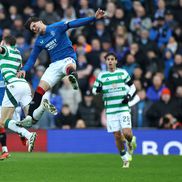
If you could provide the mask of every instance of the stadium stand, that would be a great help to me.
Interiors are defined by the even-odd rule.
[[[76,93],[70,89],[68,84],[61,82],[54,87],[46,96],[57,108],[60,112],[59,115],[54,117],[46,115],[35,127],[38,128],[73,128],[78,127],[79,123],[75,122],[81,118],[77,115],[78,110],[87,110],[89,115],[89,108],[84,108],[84,97],[86,92],[91,89],[94,81],[99,72],[107,68],[103,60],[104,55],[109,51],[116,53],[118,57],[118,66],[127,70],[132,77],[136,86],[138,94],[142,100],[132,108],[133,122],[134,127],[138,128],[142,127],[169,128],[173,129],[182,128],[182,115],[180,111],[182,107],[182,16],[180,16],[182,9],[182,0],[157,0],[99,0],[95,1],[89,0],[32,0],[28,1],[24,0],[1,0],[0,5],[0,38],[9,34],[17,36],[17,46],[21,53],[23,58],[23,63],[25,63],[30,53],[35,40],[35,36],[25,29],[23,25],[29,16],[37,16],[43,19],[47,25],[57,21],[67,21],[82,17],[92,16],[97,8],[103,8],[108,12],[108,17],[91,25],[67,31],[68,32],[78,56],[78,74],[80,89],[80,93]],[[37,84],[42,74],[49,63],[49,56],[42,50],[33,69],[27,74],[27,78],[31,85],[33,91]],[[84,124],[79,127],[105,127],[104,120],[102,99],[98,96],[93,96],[94,108],[98,112],[96,121],[84,121]],[[59,118],[67,118],[62,115],[62,104],[65,108],[65,103],[68,108],[72,123],[64,121],[69,127],[59,124]],[[165,107],[174,108],[161,111],[158,109],[155,113],[153,108]],[[93,119],[87,116],[83,119]]]

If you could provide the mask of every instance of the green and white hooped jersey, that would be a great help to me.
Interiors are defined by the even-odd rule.
[[[22,64],[22,58],[19,51],[16,47],[12,46],[0,46],[3,47],[5,49],[5,53],[4,54],[0,54],[0,65],[1,73],[5,82],[6,85],[10,83],[17,82],[26,82],[26,80],[22,78],[17,78],[17,71],[21,68]]]
[[[102,89],[104,104],[106,112],[106,114],[112,114],[124,112],[130,112],[130,110],[128,106],[128,104],[123,104],[121,103],[124,97],[128,93],[129,89],[129,87],[126,83],[131,79],[128,73],[123,69],[121,69],[117,68],[114,72],[105,71],[100,73],[98,76],[98,77],[94,83],[93,89],[93,93],[97,92],[96,91],[96,89],[99,85],[100,82],[102,85]]]

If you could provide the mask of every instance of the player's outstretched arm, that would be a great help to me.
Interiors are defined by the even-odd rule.
[[[105,17],[106,15],[105,11],[104,11],[100,9],[98,9],[95,14],[95,16],[91,17],[81,18],[71,21],[67,23],[68,28],[74,28],[86,25],[97,20]]]
[[[32,68],[35,63],[38,56],[41,51],[41,48],[37,47],[39,46],[34,46],[34,47],[29,57],[29,58],[26,63],[23,67],[22,70],[27,71],[28,71]]]

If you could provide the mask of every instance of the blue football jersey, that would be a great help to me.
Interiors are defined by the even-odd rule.
[[[53,62],[58,61],[68,57],[72,57],[75,61],[77,59],[76,54],[72,46],[72,43],[69,38],[66,32],[69,28],[75,28],[80,26],[85,25],[96,20],[95,17],[90,17],[88,18],[82,18],[68,22],[61,21],[50,25],[47,25],[46,28],[45,34],[39,34],[35,42],[35,44],[29,58],[27,62],[23,68],[23,70],[27,71],[31,69],[31,68],[34,64],[40,52],[44,49],[47,51],[50,57],[52,63]]]

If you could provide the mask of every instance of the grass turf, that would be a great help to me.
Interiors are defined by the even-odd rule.
[[[5,182],[121,182],[119,181],[128,182],[178,182],[182,181],[182,157],[178,156],[134,156],[131,164],[129,169],[121,169],[121,161],[119,155],[103,154],[61,154],[39,153],[12,153],[11,158],[0,162],[0,179]]]

